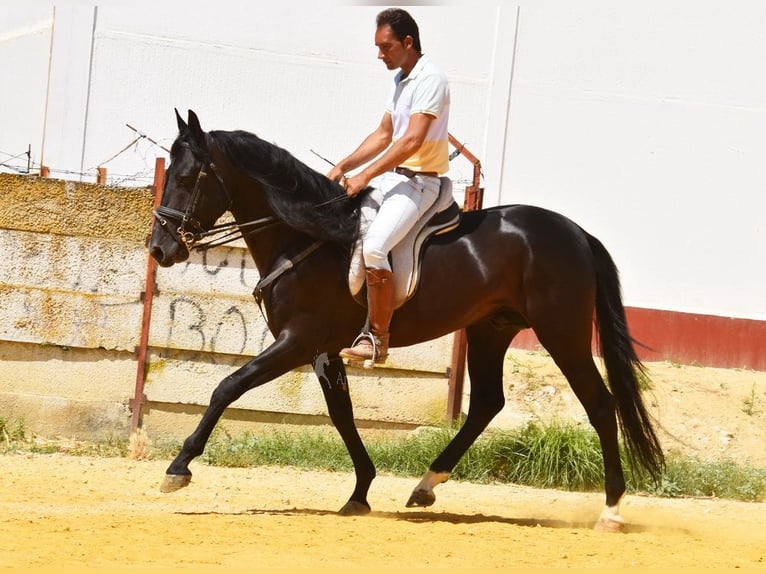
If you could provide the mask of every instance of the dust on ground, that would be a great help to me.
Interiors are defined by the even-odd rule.
[[[193,464],[194,479],[188,488],[168,495],[158,492],[168,462],[33,454],[0,455],[0,567],[164,567],[173,568],[246,567],[411,568],[420,567],[527,568],[540,567],[688,567],[763,568],[766,558],[766,505],[714,499],[663,499],[628,494],[621,508],[627,525],[623,534],[607,534],[591,529],[603,505],[603,493],[576,493],[503,485],[450,481],[438,487],[436,505],[428,509],[406,509],[404,505],[417,480],[379,475],[369,492],[373,513],[364,517],[342,517],[335,514],[352,492],[353,473],[332,473],[273,467],[239,469]],[[661,363],[648,365],[655,386],[647,402],[660,422],[665,449],[682,451],[706,459],[729,458],[762,466],[766,463],[765,443],[766,374],[742,370],[705,369]],[[509,358],[508,406],[495,425],[506,426],[536,417],[569,417],[582,421],[585,415],[558,373],[543,354],[514,351]]]
[[[373,513],[364,517],[342,517],[335,514],[353,488],[353,475],[271,467],[244,469],[194,465],[195,476],[189,488],[168,495],[158,492],[166,462],[76,457],[57,455],[10,455],[0,457],[3,488],[0,492],[0,567],[122,567],[127,566],[194,567],[469,567],[486,568],[515,567],[762,567],[766,558],[766,521],[763,504],[691,499],[676,500],[628,496],[623,504],[623,515],[628,523],[624,534],[599,533],[591,529],[604,501],[601,494],[541,490],[505,485],[481,485],[452,481],[439,486],[437,505],[428,510],[403,508],[415,480],[388,476],[377,477],[370,494]]]

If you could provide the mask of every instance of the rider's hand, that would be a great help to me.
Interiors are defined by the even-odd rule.
[[[347,190],[347,184],[348,180],[343,172],[341,168],[336,165],[328,172],[326,177],[331,180],[339,183],[343,188]]]
[[[345,176],[343,171],[340,167],[336,165],[327,173],[326,177],[331,180],[336,182],[340,182]]]
[[[363,173],[354,175],[348,178],[343,178],[340,183],[346,190],[347,195],[350,197],[356,196],[368,186],[370,182],[370,178]]]

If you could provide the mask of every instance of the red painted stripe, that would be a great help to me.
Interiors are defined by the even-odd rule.
[[[696,364],[702,366],[729,368],[743,368],[766,371],[766,321],[744,319],[638,308],[626,308],[626,314],[631,336],[645,346],[635,346],[640,358],[645,361],[671,361],[683,364]],[[540,344],[531,329],[519,333],[511,347],[525,349],[540,349]]]

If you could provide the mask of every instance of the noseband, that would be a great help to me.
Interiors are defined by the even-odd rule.
[[[202,185],[208,175],[208,168],[217,180],[228,201],[227,212],[231,207],[233,202],[221,175],[213,161],[208,159],[198,173],[189,203],[184,213],[165,206],[160,206],[152,212],[160,226],[167,230],[175,240],[190,252],[194,249],[202,251],[231,242],[243,237],[245,228],[254,228],[250,231],[254,231],[280,221],[275,217],[271,216],[240,224],[235,222],[215,225],[206,231],[195,215],[200,198]],[[179,223],[173,234],[168,220]],[[197,243],[203,239],[212,236],[219,236],[205,243]]]

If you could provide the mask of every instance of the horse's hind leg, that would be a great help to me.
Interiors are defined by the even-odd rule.
[[[451,472],[468,449],[486,428],[496,414],[501,411],[505,403],[502,384],[504,359],[509,343],[518,330],[497,326],[490,321],[466,328],[467,342],[467,365],[471,383],[469,408],[465,422],[457,434],[439,456],[434,460],[429,469],[414,490],[407,503],[406,507],[429,506],[435,502],[434,487],[447,480]]]
[[[333,423],[340,435],[348,451],[354,466],[356,478],[355,488],[349,500],[341,509],[339,513],[346,516],[367,514],[371,511],[367,499],[368,490],[376,474],[374,466],[359,435],[354,419],[353,410],[344,364],[338,355],[331,357],[324,353],[314,359],[313,367],[320,383],[328,409],[328,413]]]
[[[619,503],[625,492],[625,481],[619,451],[615,399],[607,388],[595,364],[590,348],[590,332],[574,341],[567,342],[560,338],[554,338],[538,333],[538,337],[566,378],[575,394],[583,406],[590,421],[598,436],[602,452],[605,476],[606,507],[595,527],[606,530],[620,530],[624,521],[619,513]],[[587,340],[587,345],[582,341]]]

